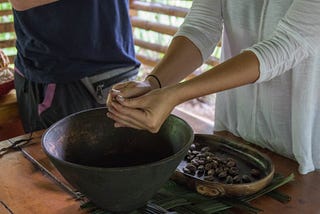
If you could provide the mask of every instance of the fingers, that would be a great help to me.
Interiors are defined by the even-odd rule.
[[[130,108],[140,108],[144,105],[141,105],[140,101],[139,103],[140,98],[139,97],[137,98],[133,98],[127,99],[120,95],[117,95],[115,98],[115,100],[121,104],[123,106]]]
[[[137,129],[147,129],[142,125],[143,123],[140,118],[144,118],[140,116],[143,115],[143,111],[136,109],[132,109],[122,106],[116,102],[112,102],[112,106],[108,109],[109,111],[107,114],[107,116],[115,121],[115,127],[129,127]]]
[[[120,96],[116,96],[116,101],[111,103],[111,107],[107,116],[114,120],[116,127],[129,127],[139,129],[147,130],[150,132],[154,133],[158,132],[162,124],[167,117],[171,111],[169,107],[167,111],[163,106],[160,106],[152,100],[148,100],[147,95],[147,97],[143,96],[143,97],[127,99]]]
[[[116,101],[116,97],[119,96],[128,98],[133,97],[139,96],[141,94],[145,91],[143,88],[141,90],[139,83],[135,81],[131,81],[127,82],[119,83],[115,85],[114,85],[110,91],[109,92],[106,103],[107,106],[110,107],[112,101]]]
[[[120,93],[120,91],[115,89],[111,89],[108,94],[108,96],[106,102],[106,106],[109,107],[111,106],[111,102],[116,100],[116,95],[117,97]]]
[[[154,90],[150,92],[150,84],[145,85],[145,82],[132,82],[118,84],[111,90],[109,95],[107,104],[108,108],[107,116],[115,121],[114,127],[129,127],[137,129],[147,130],[153,133],[158,132],[162,124],[172,109],[171,105],[167,105],[167,97],[158,90]],[[129,97],[124,94],[135,94],[136,96]]]
[[[129,82],[125,82],[119,83],[113,86],[108,95],[107,101],[106,102],[107,106],[110,106],[111,105],[111,101],[114,100],[118,96],[126,98],[131,98],[138,97],[147,93],[150,92],[151,88],[149,83],[146,81],[127,81]]]
[[[111,88],[119,91],[121,91],[121,89],[123,89],[127,87],[130,83],[130,81],[126,81],[128,82],[122,82],[118,83]]]

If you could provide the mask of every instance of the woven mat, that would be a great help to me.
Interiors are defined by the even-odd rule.
[[[271,183],[266,187],[260,191],[252,195],[234,198],[227,198],[223,197],[217,198],[211,198],[203,196],[180,185],[171,180],[169,180],[147,204],[146,206],[134,211],[130,212],[130,214],[160,214],[164,213],[199,214],[205,214],[220,213],[222,214],[233,213],[231,208],[243,209],[249,213],[258,213],[264,211],[256,207],[251,206],[249,202],[264,195],[269,196],[283,203],[289,202],[291,198],[288,196],[276,190],[283,185],[294,180],[294,175],[292,174],[287,177],[277,174],[276,173]],[[89,201],[82,204],[80,208],[86,210],[92,214],[107,214],[111,213],[95,206],[92,202]]]

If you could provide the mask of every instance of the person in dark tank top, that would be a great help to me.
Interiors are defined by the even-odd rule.
[[[106,1],[94,0],[85,0],[81,1],[75,0],[37,0],[30,2],[25,1],[11,0],[13,8],[15,32],[17,38],[16,42],[17,54],[15,61],[15,85],[21,118],[25,131],[29,132],[46,128],[58,120],[72,113],[91,108],[105,106],[105,99],[110,86],[116,83],[132,78],[137,74],[140,63],[136,60],[135,56],[131,24],[129,14],[129,0],[110,0]]]

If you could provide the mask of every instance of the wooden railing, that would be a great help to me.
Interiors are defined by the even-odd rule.
[[[0,34],[6,33],[10,33],[14,36],[12,36],[5,38],[1,38],[0,41],[0,49],[15,48],[15,34],[14,25],[12,19],[13,21],[12,17],[9,22],[7,17],[10,16],[12,16],[12,11],[10,7],[8,7],[5,9],[0,10]],[[14,60],[15,54],[10,54],[12,55],[9,55],[10,62],[12,62],[12,64]],[[8,4],[8,0],[0,0],[0,4]]]
[[[153,13],[157,14],[161,14],[176,17],[185,17],[190,9],[186,8],[173,6],[169,6],[164,4],[148,2],[144,2],[136,0],[131,0],[130,7],[131,20],[133,28],[137,28],[142,29],[149,31],[153,31],[160,34],[164,34],[172,36],[175,34],[178,29],[178,26],[174,26],[162,24],[155,22],[149,21],[137,15],[139,11],[144,11]],[[152,43],[147,41],[136,38],[134,38],[135,45],[141,48],[161,53],[165,53],[168,47],[161,44]],[[142,63],[147,65],[153,67],[157,64],[160,59],[158,58],[151,58],[141,54],[137,51],[136,56]],[[212,56],[207,60],[206,64],[213,66],[218,65],[218,59]]]
[[[188,8],[179,7],[173,6],[157,3],[149,3],[141,1],[135,0],[131,0],[130,7],[130,12],[132,25],[134,29],[138,28],[141,29],[167,35],[172,36],[177,32],[178,26],[167,25],[154,22],[147,20],[142,17],[137,15],[139,11],[144,11],[156,14],[161,14],[170,16],[175,17],[185,17],[189,10]],[[168,47],[160,43],[152,43],[146,40],[139,38],[134,38],[135,45],[143,49],[152,51],[160,53],[165,53]],[[144,64],[148,66],[154,67],[160,59],[159,58],[149,57],[138,51],[136,54],[137,58]],[[14,33],[14,25],[12,21],[6,22],[0,21],[0,33]],[[0,48],[3,49],[15,47],[15,37],[11,37],[0,40]],[[1,21],[4,16],[8,16],[12,15],[12,9],[5,9],[0,11],[0,15]],[[212,66],[218,65],[218,60],[214,57],[212,57],[205,63]],[[10,61],[13,62],[15,55],[9,55]],[[9,0],[0,0],[0,4],[7,3]]]

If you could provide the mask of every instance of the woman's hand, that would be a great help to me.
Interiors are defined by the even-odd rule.
[[[113,86],[108,95],[108,97],[106,103],[107,107],[109,107],[111,106],[111,102],[115,100],[116,96],[120,96],[126,98],[131,98],[140,96],[146,93],[147,93],[153,89],[154,89],[153,85],[147,80],[143,80],[145,81],[130,81],[119,83]]]
[[[169,87],[152,91],[139,97],[133,98],[125,98],[119,95],[115,96],[115,99],[111,100],[107,115],[107,116],[115,121],[115,127],[129,127],[143,130],[147,130],[153,133],[158,132],[161,126],[176,105],[172,91]]]

